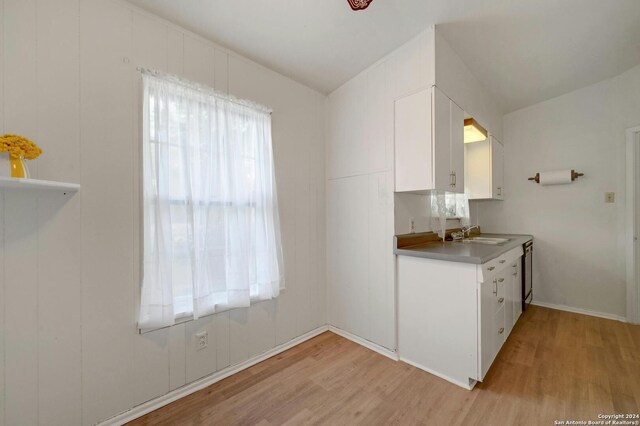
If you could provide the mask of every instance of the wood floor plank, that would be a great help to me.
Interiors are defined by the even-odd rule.
[[[596,420],[599,413],[639,413],[640,406],[640,326],[533,306],[522,315],[484,380],[472,391],[467,391],[423,371],[401,362],[396,362],[332,333],[328,332],[130,423],[135,426],[146,425],[382,425],[553,425],[555,420]]]

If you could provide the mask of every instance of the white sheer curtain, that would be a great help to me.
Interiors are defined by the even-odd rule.
[[[470,222],[468,195],[441,191],[430,191],[431,216],[430,221],[432,231],[438,233],[440,238],[444,238],[446,231],[446,223],[448,218],[455,218],[459,220],[461,226],[469,226]]]
[[[173,325],[178,317],[198,317],[233,308],[250,306],[250,302],[276,298],[284,284],[284,275],[271,135],[271,112],[264,107],[217,93],[211,89],[168,76],[143,71],[143,185],[144,259],[139,328],[144,329]]]

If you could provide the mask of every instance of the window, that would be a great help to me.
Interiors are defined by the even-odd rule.
[[[431,207],[431,218],[430,222],[432,231],[438,233],[441,238],[444,238],[446,232],[448,219],[458,219],[461,226],[468,226],[470,222],[469,215],[469,204],[466,194],[462,194],[440,191],[431,191],[429,195]]]
[[[277,297],[284,284],[284,279],[271,134],[271,111],[258,105],[219,94],[211,89],[157,73],[143,72],[143,276],[139,328],[156,328],[174,324],[176,318],[187,317],[195,318],[233,308],[247,306],[253,301],[266,300]]]

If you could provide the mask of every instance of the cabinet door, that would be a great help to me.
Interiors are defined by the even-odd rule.
[[[505,307],[503,304],[501,308],[494,316],[493,331],[495,340],[494,341],[494,350],[493,357],[494,360],[504,343],[506,338],[505,315]]]
[[[465,193],[465,157],[464,134],[464,111],[456,104],[450,100],[451,116],[450,124],[451,128],[451,169],[453,173],[453,184],[452,191],[459,193]]]
[[[433,163],[431,139],[432,135],[432,100],[431,89],[428,89],[395,101],[395,169],[396,177],[395,188],[396,192],[411,191],[420,191],[433,189]]]
[[[493,192],[493,197],[491,198],[502,200],[504,199],[504,149],[502,144],[496,139],[492,137],[491,144],[491,150],[492,158],[491,156],[492,170]]]
[[[484,282],[480,284],[480,346],[479,350],[480,354],[480,361],[479,365],[480,371],[479,380],[482,381],[489,369],[497,353],[495,349],[497,345],[497,335],[494,331],[494,321],[496,313],[497,278],[490,281]]]
[[[433,163],[434,173],[434,189],[441,191],[448,191],[450,192],[454,190],[453,182],[454,182],[451,160],[451,102],[449,98],[436,87],[434,85],[433,90],[433,141],[434,159]],[[460,183],[462,188],[464,185],[463,174]]]
[[[514,270],[513,281],[513,292],[514,296],[513,305],[513,324],[514,326],[522,313],[522,280],[521,269],[522,263],[521,259],[518,259],[512,264],[516,266],[511,268]]]
[[[513,287],[514,276],[513,275],[515,268],[509,267],[506,271],[507,279],[505,283],[505,294],[504,298],[505,316],[505,333],[505,338],[509,336],[514,324],[514,311],[513,313],[514,305],[513,303],[514,299],[514,285]]]
[[[468,194],[469,200],[480,199],[492,199],[493,184],[491,168],[491,145],[490,138],[484,141],[471,143],[466,144],[464,148],[466,156],[465,161],[465,190]]]

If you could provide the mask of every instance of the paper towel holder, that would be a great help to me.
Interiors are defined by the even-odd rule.
[[[574,181],[579,177],[585,176],[584,175],[584,173],[580,173],[575,171],[576,170],[571,170],[571,180]],[[535,181],[536,183],[540,183],[540,173],[535,173],[537,174],[533,177],[529,177],[528,180],[531,181]]]

